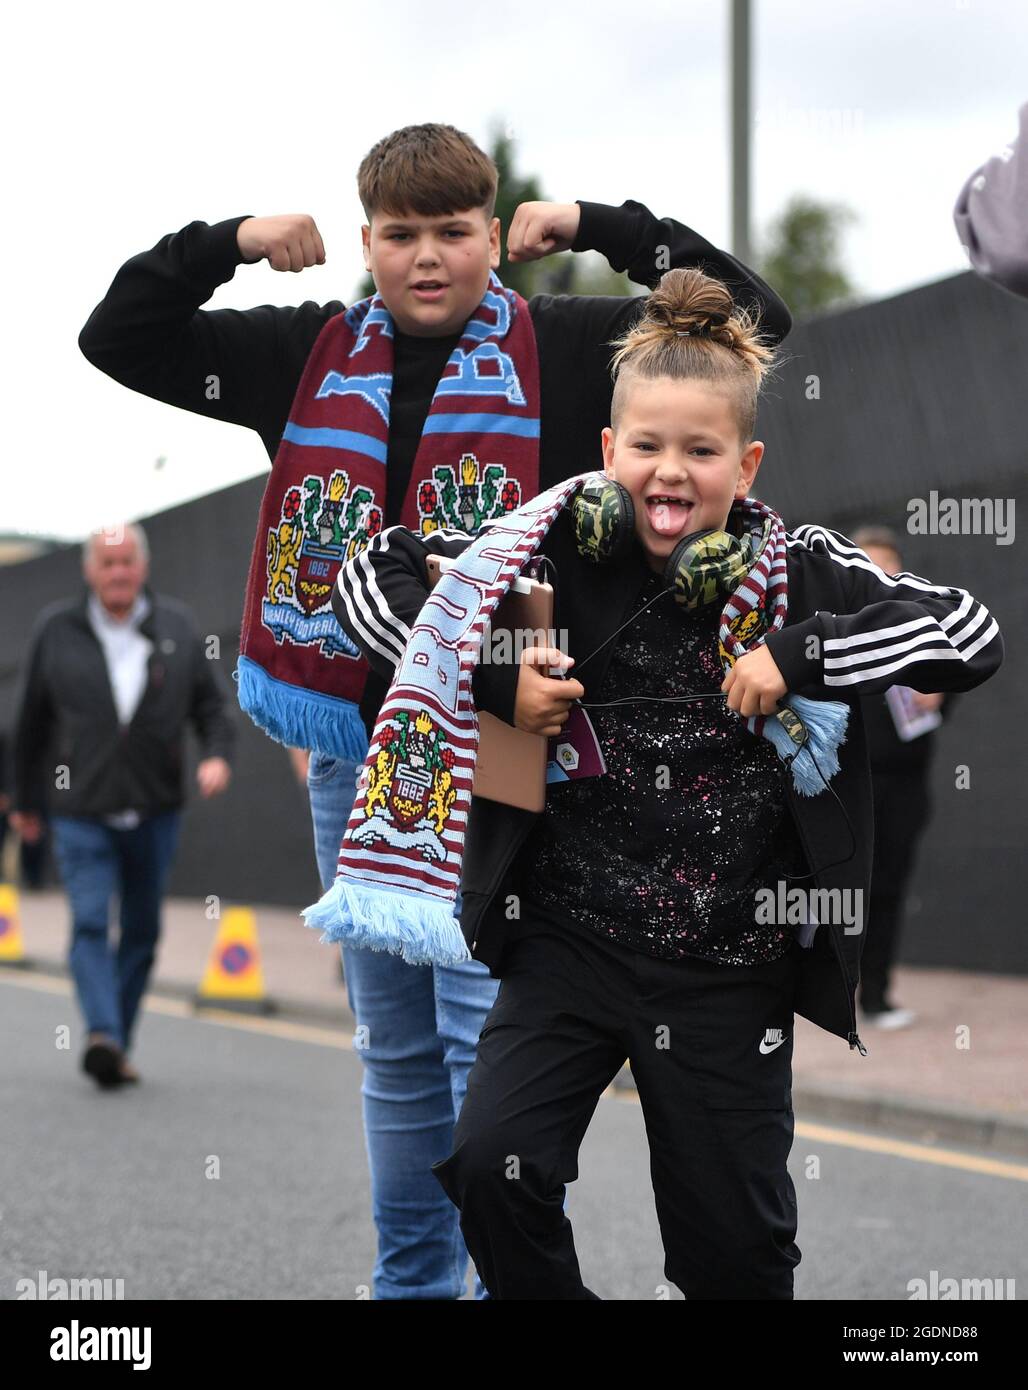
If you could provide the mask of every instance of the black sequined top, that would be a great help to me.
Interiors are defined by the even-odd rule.
[[[666,593],[624,630],[617,643],[601,688],[585,702],[607,764],[607,775],[549,785],[545,812],[514,862],[514,884],[520,896],[522,923],[527,928],[534,913],[571,930],[586,930],[633,949],[672,959],[690,955],[728,964],[753,964],[775,960],[790,948],[795,928],[757,922],[757,890],[774,887],[785,873],[804,874],[807,868],[792,816],[785,801],[783,766],[769,740],[752,735],[722,699],[672,705],[640,702],[613,709],[593,706],[631,696],[666,696],[719,691],[723,675],[717,644],[720,604],[689,613]],[[635,603],[637,609],[660,592],[661,578],[655,573],[645,580]]]

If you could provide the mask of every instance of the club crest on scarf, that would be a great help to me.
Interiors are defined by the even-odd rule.
[[[729,630],[740,643],[744,644],[752,640],[762,627],[764,622],[763,604],[744,613],[736,615],[728,624]],[[719,636],[718,647],[720,657],[725,668],[730,668],[736,662],[736,655],[727,651]]]
[[[448,852],[441,837],[456,796],[452,774],[457,754],[447,744],[442,730],[425,710],[412,719],[409,713],[402,712],[380,732],[378,752],[367,772],[363,808],[366,820],[351,832],[351,841],[366,848],[381,840],[416,852],[425,860],[444,861]]]
[[[521,503],[521,488],[517,479],[509,476],[503,466],[490,464],[483,469],[474,453],[464,453],[459,464],[459,483],[456,470],[451,465],[443,465],[434,469],[433,480],[424,480],[419,484],[417,500],[420,522],[420,533],[426,535],[438,529],[456,529],[475,534],[485,522],[516,510]]]
[[[351,487],[347,473],[339,469],[331,474],[326,488],[318,475],[306,475],[300,487],[291,487],[283,499],[279,526],[269,529],[267,541],[267,586],[262,608],[262,621],[280,642],[286,635],[295,643],[321,643],[322,654],[360,657],[357,647],[340,628],[331,611],[330,600],[338,569],[382,529],[382,513],[368,487]]]

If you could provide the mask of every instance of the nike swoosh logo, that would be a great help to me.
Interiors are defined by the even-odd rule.
[[[761,1054],[767,1054],[773,1051],[782,1045],[788,1039],[782,1039],[769,1045],[763,1039],[758,1047]]]

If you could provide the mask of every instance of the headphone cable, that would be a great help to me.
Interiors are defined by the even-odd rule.
[[[576,662],[572,676],[576,678],[578,671],[611,641],[633,622],[654,603],[667,594],[675,591],[673,585],[660,591],[640,609],[633,614],[602,642],[585,658],[580,662]]]

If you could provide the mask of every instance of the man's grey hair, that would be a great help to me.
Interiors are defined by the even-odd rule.
[[[139,523],[127,522],[121,524],[99,527],[90,532],[82,545],[82,563],[84,570],[89,563],[95,547],[98,543],[113,544],[119,543],[126,537],[134,538],[143,562],[148,562],[150,557],[148,541],[145,531]]]

